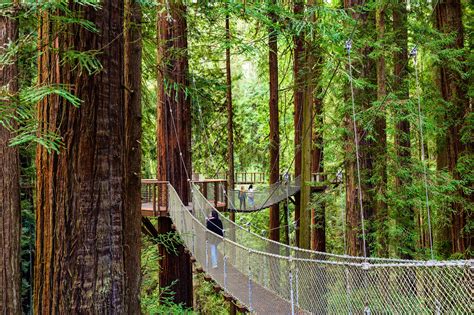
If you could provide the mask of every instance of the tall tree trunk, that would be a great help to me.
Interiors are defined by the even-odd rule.
[[[352,117],[352,112],[349,105],[345,121],[348,132],[346,146],[346,156],[345,160],[346,178],[346,234],[348,255],[361,256],[364,252],[362,239],[361,218],[359,203],[359,193],[357,189],[361,189],[363,202],[366,242],[366,254],[370,255],[371,246],[373,243],[369,237],[373,235],[373,226],[370,224],[374,215],[373,197],[371,191],[373,191],[373,186],[368,179],[372,178],[373,164],[373,152],[369,151],[373,143],[367,136],[367,131],[362,129],[359,121],[357,121],[361,178],[361,187],[358,187],[355,146],[354,141],[354,131]],[[370,85],[363,88],[355,88],[354,92],[355,96],[356,113],[368,109],[376,98],[376,92],[371,86],[376,86],[376,67],[373,60],[369,56],[373,49],[367,45],[357,48],[365,38],[373,38],[375,26],[374,15],[374,11],[361,10],[365,4],[365,0],[344,0],[344,8],[356,10],[351,13],[354,18],[360,20],[357,29],[362,30],[360,34],[356,33],[353,43],[352,51],[353,55],[361,54],[361,61],[352,63],[353,68],[361,71],[353,71],[354,80],[356,74],[360,73],[358,78],[366,80]]]
[[[295,133],[294,137],[295,147],[295,177],[300,176],[302,169],[302,150],[301,152],[302,137],[303,115],[302,115],[304,99],[304,77],[302,69],[304,62],[304,34],[302,33],[293,36],[294,46],[294,61],[293,66],[294,88],[294,127]],[[300,221],[301,211],[300,207],[301,201],[301,193],[297,193],[295,196],[295,211],[296,233],[296,244],[299,244],[300,234]],[[303,4],[301,0],[294,0],[294,15],[302,15],[303,11]]]
[[[386,70],[384,52],[385,42],[385,25],[386,13],[385,9],[386,5],[383,0],[377,4],[376,15],[376,26],[377,36],[381,50],[376,62],[377,78],[377,100],[382,106],[377,112],[375,122],[375,133],[376,141],[373,143],[374,147],[374,175],[375,191],[374,210],[376,218],[376,222],[375,227],[377,231],[377,255],[381,257],[388,257],[388,228],[388,212],[386,200],[387,180],[387,146],[386,123],[386,118],[385,103],[381,103],[385,101],[386,93]]]
[[[312,124],[314,129],[312,132],[312,159],[311,163],[312,173],[324,173],[324,167],[323,163],[324,159],[323,140],[323,101],[319,96],[322,91],[322,87],[320,83],[320,79],[322,71],[322,53],[320,45],[318,43],[318,34],[315,34],[310,40],[310,44],[307,45],[308,55],[307,63],[308,71],[308,96],[312,104],[313,115],[315,120]],[[325,217],[325,203],[323,200],[316,208],[312,209],[311,230],[311,249],[322,252],[326,252]],[[321,0],[308,0],[308,6],[321,5]],[[316,16],[314,13],[311,19],[313,23],[318,23]],[[320,179],[325,180],[325,176]]]
[[[100,9],[73,3],[69,3],[69,10],[94,23],[100,32],[91,32],[76,24],[63,29],[45,11],[42,16],[39,34],[42,52],[39,61],[39,85],[55,84],[74,85],[74,93],[83,101],[79,109],[56,95],[51,95],[40,102],[38,116],[41,133],[55,132],[63,139],[64,145],[59,153],[50,153],[42,146],[37,147],[36,253],[35,266],[34,313],[57,313],[61,314],[80,313],[109,313],[126,314],[139,313],[138,303],[130,302],[138,297],[139,266],[138,250],[127,251],[126,248],[136,245],[137,239],[129,240],[126,236],[133,232],[125,231],[140,213],[133,213],[127,207],[128,193],[126,189],[127,177],[126,168],[124,83],[123,1],[104,0]],[[62,50],[73,49],[80,51],[101,51],[99,59],[103,67],[102,71],[91,75],[67,64],[60,64]]]
[[[21,222],[19,176],[20,169],[18,148],[9,146],[10,141],[17,126],[13,119],[5,121],[13,129],[8,129],[0,123],[0,165],[2,172],[0,180],[0,314],[21,314],[20,264],[20,244]],[[18,75],[17,62],[15,59],[10,65],[0,65],[0,101],[6,112],[13,113],[15,109],[18,89]],[[12,10],[0,14],[0,55],[3,55],[4,48],[10,43],[15,44],[18,38],[18,24],[15,15],[18,3],[15,1],[12,5]]]
[[[228,187],[228,191],[229,191],[235,188],[235,184],[234,151],[233,121],[232,87],[231,60],[230,48],[231,44],[230,19],[229,13],[227,13],[225,18],[226,44],[226,85],[227,83],[226,89],[227,121],[228,143],[227,151],[228,167],[228,175],[227,179]],[[236,308],[235,304],[231,302],[229,306],[229,312],[231,315],[236,314]],[[230,236],[231,240],[235,240],[235,230],[230,230]],[[230,219],[235,222],[235,212],[230,212]],[[226,9],[228,9],[228,5],[226,2]]]
[[[227,122],[228,141],[227,148],[228,170],[228,175],[227,179],[228,185],[228,190],[232,190],[235,186],[235,182],[234,153],[234,146],[233,123],[233,115],[232,92],[232,85],[231,64],[230,43],[231,39],[230,26],[230,18],[227,12],[225,21],[226,39],[227,43],[226,44],[226,84],[227,84],[226,88]],[[235,212],[230,212],[230,219],[235,222]]]
[[[409,113],[405,103],[409,98],[408,81],[408,73],[407,69],[408,63],[408,37],[406,0],[399,0],[394,4],[393,13],[393,26],[395,43],[399,50],[394,53],[394,76],[393,89],[397,95],[398,103],[394,114],[395,118],[395,148],[397,156],[397,169],[395,177],[395,189],[399,198],[402,199],[402,203],[394,206],[396,214],[397,226],[403,227],[403,230],[397,238],[397,250],[401,258],[408,259],[414,258],[415,244],[415,227],[416,221],[414,208],[406,188],[412,184],[411,176],[407,175],[406,169],[411,169],[412,164],[411,157],[410,124],[407,118]]]
[[[446,130],[446,135],[438,140],[438,152],[437,165],[440,170],[447,169],[455,180],[461,180],[461,175],[457,168],[460,160],[468,151],[472,151],[473,144],[471,139],[466,142],[461,141],[462,129],[465,123],[465,119],[470,111],[467,95],[467,87],[466,83],[459,73],[451,68],[452,60],[441,60],[438,73],[438,79],[439,87],[442,97],[448,104],[444,109],[444,116],[440,119],[444,124],[440,127]],[[463,30],[461,0],[447,0],[437,2],[435,9],[435,24],[438,30],[443,33],[448,34],[454,33],[456,36],[454,41],[445,48],[462,49],[464,46],[464,34]],[[462,202],[453,202],[450,221],[451,225],[451,253],[464,253],[470,245],[471,239],[469,232],[465,230],[468,218],[467,214]],[[466,198],[466,202],[472,202],[464,194],[460,187],[457,194],[462,199]]]
[[[269,51],[269,81],[270,97],[269,101],[270,123],[270,185],[279,181],[279,148],[280,144],[279,133],[279,122],[278,99],[278,58],[277,33],[274,27],[269,27],[268,33],[269,33],[268,41]],[[275,204],[270,207],[269,232],[270,240],[279,241],[280,239],[280,225],[279,204]],[[277,17],[272,8],[269,17],[273,23],[277,23]],[[270,5],[276,5],[276,1],[272,1]]]
[[[305,38],[306,34],[301,34],[303,37],[303,57],[299,74],[302,78],[300,87],[303,91],[303,99],[301,115],[302,116],[300,148],[301,148],[301,179],[300,200],[299,241],[298,245],[300,248],[311,249],[311,216],[312,212],[310,207],[311,191],[311,187],[309,184],[311,180],[312,144],[312,118],[314,85],[310,81],[312,80],[310,73],[312,73],[308,63],[311,49]],[[304,2],[302,2],[302,12],[304,12]]]
[[[190,100],[187,96],[186,90],[188,86],[187,30],[186,17],[186,7],[180,0],[167,3],[167,10],[158,13],[157,33],[158,37],[158,88],[157,121],[158,179],[168,181],[176,190],[185,205],[190,201],[190,188],[188,180],[191,175],[191,153],[190,149],[191,131]],[[160,264],[160,287],[169,289],[175,293],[172,297],[176,303],[181,303],[192,308],[192,273],[190,257],[184,250],[184,245],[177,246],[177,253],[170,253],[164,246],[160,245],[159,249],[161,257]],[[171,231],[171,218],[161,216],[158,220],[158,233],[167,233]]]
[[[141,28],[142,13],[139,2],[135,0],[125,0],[125,58],[124,63],[125,85],[125,151],[127,155],[125,168],[126,176],[126,205],[127,217],[131,219],[124,222],[125,227],[124,236],[129,242],[130,246],[125,248],[125,268],[130,271],[125,275],[130,286],[125,289],[132,294],[125,294],[126,302],[130,308],[136,310],[140,310],[140,270],[132,267],[135,266],[140,266],[141,246],[141,153],[141,134],[142,130],[141,121],[141,71],[142,51]]]

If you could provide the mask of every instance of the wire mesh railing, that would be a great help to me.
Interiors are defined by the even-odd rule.
[[[252,191],[243,189],[243,186],[237,189],[227,191],[227,205],[230,210],[242,212],[249,212],[258,211],[269,207],[272,205],[283,201],[289,197],[292,196],[300,190],[300,178],[299,176],[291,180],[278,182],[263,188],[256,189]]]
[[[201,195],[199,190],[193,188],[193,212],[189,211],[181,202],[174,189],[170,186],[170,214],[185,244],[204,268],[222,288],[250,309],[260,313],[266,313],[278,310],[278,313],[328,313],[332,314],[347,313],[408,313],[425,314],[440,313],[469,314],[473,312],[473,261],[451,261],[447,262],[415,261],[354,257],[303,250],[268,240],[241,227],[223,217],[224,238],[206,230],[206,217],[215,208]]]

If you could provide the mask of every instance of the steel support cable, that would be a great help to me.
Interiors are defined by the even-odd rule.
[[[363,272],[363,278],[364,288],[368,291],[368,281],[367,276],[369,265],[367,259],[366,239],[365,222],[363,206],[363,201],[360,168],[359,143],[357,126],[356,119],[355,101],[354,92],[352,70],[351,58],[350,54],[352,46],[352,39],[347,40],[345,46],[347,51],[348,59],[349,72],[349,76],[351,95],[352,112],[352,116],[354,139],[356,158],[357,175],[358,185],[358,192],[362,233],[362,237],[363,255],[365,259],[364,264],[362,268]],[[364,310],[364,314],[370,314],[369,301],[368,295],[364,296],[365,305]]]
[[[421,160],[423,167],[423,176],[425,195],[425,203],[427,211],[428,228],[429,232],[430,248],[431,259],[434,260],[433,243],[432,231],[431,222],[431,217],[429,201],[428,181],[427,174],[427,167],[425,159],[425,155],[424,136],[422,116],[421,107],[421,97],[418,73],[417,55],[418,55],[417,47],[416,46],[411,50],[410,55],[413,59],[415,70],[415,76],[417,96],[418,114],[419,129],[421,146]]]
[[[327,86],[321,98],[322,102],[325,98],[327,94],[335,76],[339,69],[342,61],[340,59],[337,64],[336,67],[331,76]],[[316,115],[316,113],[314,113],[311,118],[311,122],[310,126],[303,131],[302,140],[300,141],[303,141],[308,134],[309,130],[310,130]],[[352,40],[352,38],[359,23],[359,20],[356,20],[356,23],[355,23],[350,35],[350,40]],[[287,169],[286,174],[289,174],[289,170],[290,170],[296,158],[296,151]],[[274,193],[277,189],[274,189],[268,197],[263,204],[264,206],[273,195]],[[254,211],[260,211],[266,208],[262,207],[259,208]],[[301,120],[302,115],[300,115],[299,124]],[[279,185],[281,185],[282,181],[278,181]],[[201,126],[202,124],[202,114],[201,116]],[[213,160],[213,157],[211,153],[211,157]],[[301,185],[303,183],[300,183],[300,187]],[[223,193],[226,194],[226,192]],[[200,109],[199,105],[198,106]]]
[[[304,253],[309,256],[314,255],[320,255],[337,259],[353,259],[359,261],[363,261],[367,258],[362,257],[334,254],[305,249],[293,246],[289,246],[285,244],[271,240],[251,231],[247,228],[240,225],[234,222],[223,216],[222,217],[224,222],[228,224],[238,230],[245,231],[248,235],[265,242],[287,248],[291,251],[296,251],[300,253]],[[383,258],[372,257],[366,259],[371,262],[378,264],[382,262],[406,263],[415,262],[412,260],[408,260],[388,258]],[[207,206],[207,208],[214,210],[221,214],[202,194],[199,190],[196,185],[191,185],[195,187],[195,192],[193,196],[200,199],[200,202],[192,202],[195,204],[205,203]],[[203,218],[208,215],[202,209]]]
[[[170,215],[176,223],[178,231],[184,236],[194,231],[201,240],[222,240],[225,245],[226,264],[226,273],[222,279],[222,269],[210,269],[208,248],[204,256],[204,246],[196,246],[194,255],[220,285],[225,285],[230,294],[242,301],[249,301],[252,305],[256,312],[264,312],[265,303],[252,298],[250,301],[247,284],[239,292],[239,277],[233,278],[239,274],[246,275],[251,268],[252,294],[261,286],[291,304],[288,288],[295,283],[294,305],[299,305],[298,309],[316,313],[320,308],[318,291],[309,289],[308,285],[314,283],[309,279],[320,271],[331,277],[332,284],[328,289],[327,294],[331,302],[327,305],[329,313],[342,313],[347,311],[348,307],[355,312],[370,311],[375,313],[392,312],[414,313],[433,311],[431,301],[436,302],[436,307],[440,312],[467,313],[470,308],[468,301],[473,275],[472,261],[439,262],[413,261],[407,263],[393,262],[373,264],[367,270],[367,264],[356,257],[351,261],[347,261],[293,257],[270,253],[265,245],[262,250],[251,248],[252,240],[246,237],[235,241],[209,233],[202,221],[183,206],[172,186],[170,186]],[[413,275],[414,271],[422,280],[419,285],[422,292],[438,282],[443,287],[435,293],[413,294],[410,287],[404,285]],[[294,282],[287,282],[288,276],[286,267],[290,259],[295,265]],[[363,274],[370,271],[370,286],[364,287],[357,285]],[[201,195],[196,207],[213,209]],[[252,252],[252,259],[248,262],[244,253]],[[191,249],[190,238],[184,237],[185,244]],[[370,299],[370,309],[361,302]],[[232,247],[236,249],[236,254],[232,254]],[[234,273],[230,272],[227,267],[233,268]],[[185,216],[185,220],[180,220],[181,216]],[[271,284],[276,282],[280,284],[276,286]],[[392,279],[387,282],[387,276]],[[198,192],[193,196],[200,196]],[[219,260],[219,267],[223,262]]]
[[[178,135],[176,126],[174,122],[173,109],[172,111],[171,105],[169,105],[170,109],[172,123],[175,136],[177,141],[180,158],[183,165],[183,167],[185,171],[188,183],[192,179],[190,178],[188,170],[186,164],[184,160]]]
[[[382,108],[386,101],[387,101],[390,94],[391,93],[386,93],[383,99],[380,101],[379,108]],[[405,71],[409,63],[409,58],[408,58],[401,68],[401,71]],[[431,17],[434,12],[435,8],[440,0],[436,0],[436,3],[433,4],[430,14]],[[387,85],[388,89],[392,92],[394,92],[391,85]],[[369,124],[370,124],[375,120],[375,116],[374,118],[370,119],[368,123]],[[362,134],[362,138],[366,134],[367,130],[364,130]],[[399,75],[398,78],[400,78]]]
[[[358,132],[356,120],[355,101],[353,83],[352,70],[351,59],[350,54],[352,46],[352,39],[349,39],[346,43],[345,47],[347,51],[348,56],[349,74],[350,87],[351,91],[352,115],[353,127],[356,158],[356,162],[358,185],[358,190],[361,224],[362,232],[363,250],[363,254],[365,258],[367,258],[366,243],[366,236],[364,215],[363,206],[362,191],[360,169],[359,144]]]
[[[202,111],[199,100],[197,97],[197,101],[199,116],[199,120],[201,129],[204,134],[207,134],[205,130],[203,120]],[[261,207],[254,210],[252,211],[260,211],[267,208],[269,206],[265,206],[265,205],[272,196],[275,191],[278,190],[279,184],[280,186],[281,181],[279,181],[278,183],[277,181],[278,186],[272,190],[272,192],[262,205]],[[232,199],[227,193],[225,189],[223,191],[225,196],[230,203],[234,210],[236,209],[235,205],[233,204]],[[208,142],[206,142],[209,153],[211,160],[214,164],[215,160],[213,155],[212,150]],[[196,90],[195,78],[193,75],[193,83],[195,90]]]

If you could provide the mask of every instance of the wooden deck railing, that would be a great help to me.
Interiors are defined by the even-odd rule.
[[[312,173],[311,176],[311,180],[312,182],[321,183],[328,182],[332,184],[337,185],[343,183],[343,173]]]
[[[147,209],[152,211],[153,216],[157,216],[161,214],[160,213],[168,211],[168,182],[154,179],[142,179],[141,183],[142,183],[141,193],[142,197],[142,210]]]
[[[222,179],[208,179],[204,180],[194,181],[192,183],[196,184],[200,189],[203,195],[207,200],[211,201],[216,208],[223,208],[227,211],[227,199],[224,191],[227,192],[227,181]]]
[[[234,180],[236,185],[239,184],[261,184],[266,183],[266,173],[264,172],[236,172],[234,175]],[[216,175],[220,178],[227,179],[227,173],[219,173]]]

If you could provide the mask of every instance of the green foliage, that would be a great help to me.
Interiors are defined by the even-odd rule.
[[[172,300],[173,292],[168,288],[159,287],[159,265],[160,257],[158,251],[157,241],[143,236],[142,241],[141,267],[142,273],[141,296],[141,309],[144,314],[192,314],[191,310],[185,308],[181,305],[175,304]],[[174,248],[173,241],[169,242],[170,238],[172,241],[175,237],[165,237],[159,240],[160,244],[168,246],[168,248]]]
[[[195,296],[196,304],[195,311],[199,314],[221,314],[223,315],[228,314],[229,303],[225,302],[222,294],[216,294],[211,283],[205,281],[202,274],[197,274],[193,280],[197,285],[194,292]]]

